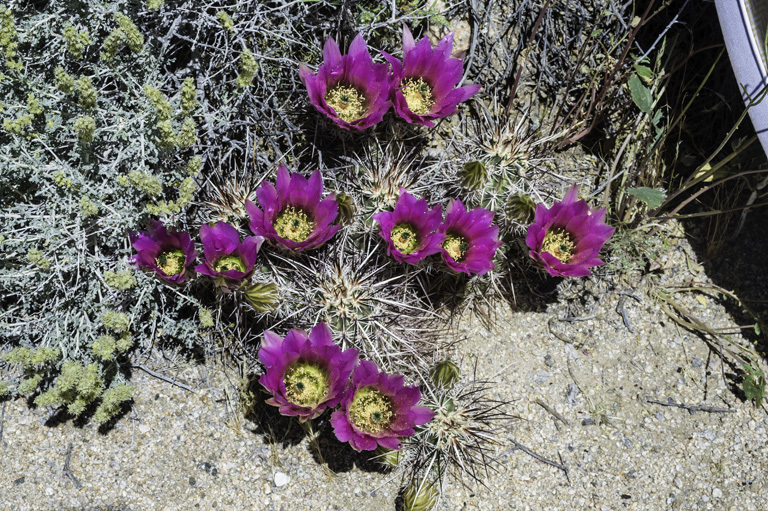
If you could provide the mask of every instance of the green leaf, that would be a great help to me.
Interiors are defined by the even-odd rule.
[[[756,404],[761,403],[765,397],[766,393],[766,380],[765,375],[761,369],[752,366],[748,364],[742,364],[745,372],[741,386],[744,393],[747,399],[752,401]]]
[[[632,98],[634,103],[645,113],[651,113],[652,109],[652,101],[653,103],[651,92],[642,82],[636,73],[629,78],[629,85]]]
[[[654,78],[654,74],[652,70],[648,67],[643,65],[635,65],[635,70],[638,76],[643,79],[646,83],[650,83]]]
[[[636,197],[643,202],[648,205],[649,208],[654,209],[658,208],[664,202],[665,198],[664,192],[659,190],[647,187],[640,187],[638,188],[629,188],[626,190],[628,194]]]

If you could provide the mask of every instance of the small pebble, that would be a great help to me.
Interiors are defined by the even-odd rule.
[[[575,406],[577,402],[578,390],[578,386],[574,383],[570,383],[567,388],[565,399],[565,403],[571,406]]]
[[[718,488],[714,488],[712,492],[712,497],[718,499],[716,498],[721,498],[723,495],[722,491]]]
[[[549,354],[547,354],[544,358],[544,362],[546,366],[551,367],[555,366],[554,365],[554,361],[552,360],[552,356]]]
[[[198,464],[198,467],[207,473],[212,476],[216,476],[218,474],[218,470],[215,465],[212,464],[206,461],[207,462],[202,462]]]
[[[282,472],[276,472],[274,475],[274,483],[276,487],[280,487],[284,486],[289,483],[290,479],[288,475]]]
[[[551,378],[551,376],[549,372],[543,370],[538,372],[534,378],[534,381],[539,385],[543,385],[547,383]]]
[[[701,359],[697,358],[693,358],[691,361],[691,365],[694,367],[700,367],[703,365],[703,361]]]
[[[585,426],[591,425],[595,425],[595,421],[593,419],[589,418],[582,420],[582,425]]]

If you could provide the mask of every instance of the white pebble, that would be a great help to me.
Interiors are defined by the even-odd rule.
[[[718,499],[716,498],[721,498],[723,495],[722,491],[718,488],[714,488],[712,492],[712,497]]]
[[[289,476],[286,474],[282,472],[276,472],[274,475],[274,483],[276,487],[281,487],[287,485],[290,480]]]

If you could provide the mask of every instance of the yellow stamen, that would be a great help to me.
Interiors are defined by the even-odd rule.
[[[303,210],[289,206],[281,210],[277,216],[274,227],[278,235],[284,239],[296,242],[303,242],[311,235],[314,229],[314,222]]]
[[[406,101],[409,110],[415,114],[422,115],[428,114],[435,103],[433,97],[432,88],[422,77],[416,78],[407,78],[402,81],[402,86],[401,91]]]
[[[416,228],[409,224],[405,223],[394,226],[391,232],[391,238],[394,245],[400,252],[406,254],[415,251],[419,244],[418,232]]]
[[[155,263],[164,274],[168,276],[176,276],[184,270],[185,257],[183,253],[180,249],[162,251],[155,260]]]
[[[367,433],[378,433],[389,426],[394,417],[394,413],[391,399],[372,387],[364,387],[358,390],[349,408],[349,416],[352,423],[357,429]]]
[[[299,362],[288,368],[284,376],[284,382],[286,389],[286,397],[293,403],[302,406],[313,406],[319,404],[326,395],[328,388],[328,380],[326,372],[322,369],[311,364]]]
[[[443,242],[442,247],[454,261],[461,262],[465,256],[468,244],[463,236],[448,234]]]
[[[236,270],[245,273],[246,269],[245,265],[239,256],[233,255],[227,255],[220,258],[213,266],[214,270],[221,273],[232,270]]]
[[[338,117],[345,121],[350,123],[363,117],[367,114],[367,101],[365,95],[361,93],[358,89],[350,85],[339,84],[328,89],[325,96],[325,102],[334,109]]]
[[[549,229],[546,234],[542,243],[542,251],[548,252],[562,262],[567,263],[573,257],[575,248],[575,241],[573,236],[562,228]]]

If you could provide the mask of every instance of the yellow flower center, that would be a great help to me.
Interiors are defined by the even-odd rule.
[[[400,252],[405,254],[413,252],[418,246],[419,242],[417,229],[410,224],[404,223],[395,226],[391,232],[391,238],[394,245]]]
[[[320,403],[327,393],[328,389],[328,378],[326,372],[321,368],[308,363],[297,362],[288,368],[283,378],[286,390],[286,396],[292,403],[302,406],[314,406]]]
[[[574,256],[575,241],[573,236],[562,228],[549,229],[546,234],[542,243],[542,250],[548,252],[562,262],[566,263]]]
[[[454,261],[461,262],[465,256],[468,244],[463,236],[448,234],[443,242],[442,247]]]
[[[186,259],[181,249],[174,249],[172,250],[168,250],[161,252],[155,260],[155,263],[164,274],[168,276],[175,276],[182,272],[184,268],[185,259]]]
[[[365,95],[361,93],[358,89],[350,85],[338,84],[328,89],[325,96],[325,102],[334,109],[338,117],[347,122],[352,122],[365,116],[367,112],[367,101]]]
[[[296,242],[303,242],[311,235],[314,229],[314,223],[304,211],[300,209],[289,206],[280,211],[275,222],[274,227],[278,235],[284,239],[290,240]]]
[[[239,256],[233,255],[227,255],[220,258],[213,266],[214,270],[221,273],[232,270],[236,270],[245,273],[246,269],[245,265]]]
[[[416,78],[407,78],[402,81],[402,86],[401,91],[406,101],[409,110],[415,114],[422,115],[429,113],[432,107],[435,103],[432,92],[432,88],[422,77]]]
[[[357,429],[366,433],[373,434],[378,433],[389,426],[394,417],[394,413],[391,399],[372,387],[368,386],[358,390],[348,410],[350,419],[352,423]]]

